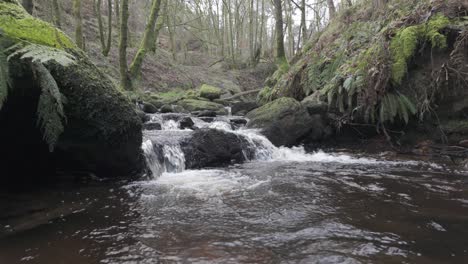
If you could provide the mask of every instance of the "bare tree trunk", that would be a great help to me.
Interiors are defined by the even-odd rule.
[[[153,0],[151,11],[148,21],[146,25],[145,30],[142,41],[141,40],[140,46],[130,66],[130,75],[131,81],[135,80],[140,74],[142,65],[147,52],[151,49],[153,43],[156,24],[159,14],[162,0]]]
[[[327,4],[328,6],[330,19],[333,19],[336,15],[336,11],[335,6],[333,0],[327,0]]]
[[[32,15],[33,14],[34,6],[33,0],[22,0],[22,4],[25,9],[28,13]]]
[[[276,29],[276,56],[277,60],[281,62],[286,60],[284,44],[283,22],[282,0],[274,0],[275,9]]]
[[[301,21],[302,39],[302,46],[303,48],[306,44],[308,40],[307,28],[306,15],[306,0],[302,0],[301,9]]]
[[[105,38],[104,33],[104,28],[102,18],[101,8],[102,4],[102,0],[97,0],[96,2],[96,6],[95,11],[96,9],[96,14],[95,14],[98,20],[99,36],[101,45],[101,49],[103,53],[106,48]]]
[[[73,11],[75,23],[75,41],[78,47],[82,49],[83,51],[85,48],[85,44],[83,34],[82,25],[81,6],[81,0],[74,0],[73,3]]]
[[[107,1],[108,5],[108,22],[107,43],[104,47],[103,51],[103,55],[107,57],[110,51],[112,42],[112,17],[113,13],[112,6],[112,0],[109,0]]]
[[[58,2],[58,0],[52,0],[52,8],[53,22],[54,24],[57,28],[61,28],[61,15],[60,6]]]
[[[120,84],[122,89],[126,90],[130,90],[132,89],[128,72],[127,57],[128,35],[128,20],[129,16],[128,9],[129,9],[128,0],[121,0],[121,7],[120,5],[121,12],[120,16],[121,20],[120,25],[120,37],[119,48],[120,80]]]

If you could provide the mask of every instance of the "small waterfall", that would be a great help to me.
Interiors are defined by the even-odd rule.
[[[167,121],[163,115],[155,115],[151,117],[151,122],[160,122],[162,125],[162,131],[145,131],[145,139],[142,147],[146,157],[147,163],[155,178],[166,172],[173,173],[179,173],[185,170],[185,156],[180,144],[189,135],[194,132],[188,129],[184,130],[180,130],[180,119],[168,119]],[[274,146],[270,141],[257,130],[242,128],[237,128],[231,124],[229,117],[218,117],[212,122],[206,122],[198,118],[190,116],[194,123],[196,128],[205,128],[221,130],[230,133],[234,133],[245,140],[246,144],[242,146],[245,160],[260,160],[264,161],[273,160],[282,160],[303,161],[311,159],[311,154],[307,154],[302,147],[290,148]]]
[[[166,145],[163,148],[164,161],[165,171],[168,172],[173,172],[177,173],[181,172],[185,170],[185,156],[180,146],[181,145],[174,145],[170,146]]]
[[[165,163],[161,162],[161,158],[155,150],[154,146],[151,140],[148,139],[143,141],[142,147],[146,160],[147,164],[151,171],[154,177],[156,175],[161,175],[164,171],[164,164]]]
[[[228,117],[231,117],[232,115],[232,107],[228,106],[226,107],[225,108],[228,114]]]

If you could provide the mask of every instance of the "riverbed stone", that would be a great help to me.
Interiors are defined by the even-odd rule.
[[[216,103],[208,101],[193,99],[185,99],[178,102],[178,105],[182,106],[185,109],[190,112],[202,111],[207,110],[216,112],[218,114],[223,115],[227,114],[226,110],[223,105]]]
[[[225,131],[214,129],[200,129],[193,133],[192,136],[181,144],[186,160],[186,168],[191,169],[226,166],[226,165],[244,162],[246,158],[243,151],[248,144],[247,140],[241,136],[233,133],[229,133]]]
[[[161,124],[160,123],[150,122],[151,123],[146,123],[143,125],[143,129],[148,130],[161,130],[162,128]]]
[[[325,128],[321,119],[320,115],[311,117],[305,108],[296,100],[292,98],[284,97],[271,102],[248,113],[247,118],[251,121],[246,125],[250,128],[259,128],[264,135],[274,144],[277,146],[291,146],[300,143],[300,140],[312,131],[314,134],[321,135]],[[319,136],[314,136],[317,140]]]
[[[210,85],[204,84],[203,84],[200,89],[200,97],[208,99],[212,101],[221,97],[222,93],[221,89]]]

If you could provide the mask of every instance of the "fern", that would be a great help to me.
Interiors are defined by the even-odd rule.
[[[13,50],[15,51],[8,56],[8,61],[12,58],[20,55],[22,60],[31,59],[32,63],[39,62],[44,64],[50,61],[54,61],[59,64],[65,67],[75,63],[75,57],[65,51],[50,47],[33,44],[28,44],[22,47],[22,44],[17,44],[9,48],[9,50]]]
[[[44,140],[48,143],[50,151],[52,152],[60,136],[64,130],[65,115],[63,106],[65,99],[61,93],[55,80],[46,67],[42,63],[34,62],[32,67],[42,92],[39,98],[38,107],[37,106],[38,124],[42,131]]]
[[[7,98],[8,94],[8,90],[10,86],[10,80],[8,64],[7,58],[3,51],[0,51],[0,110],[2,109],[3,105]]]
[[[387,93],[381,101],[379,109],[379,122],[382,123],[389,122],[393,123],[397,117],[401,120],[408,124],[411,115],[415,115],[417,112],[416,108],[409,98],[402,94],[397,95],[392,93]]]

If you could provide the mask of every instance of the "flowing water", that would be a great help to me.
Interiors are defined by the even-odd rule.
[[[107,184],[92,183],[85,186],[32,196],[38,202],[56,202],[65,208],[54,218],[34,228],[15,233],[14,223],[0,226],[0,263],[242,263],[468,263],[468,174],[443,162],[433,163],[382,154],[370,156],[356,154],[319,151],[307,154],[303,148],[277,148],[255,130],[234,129],[226,118],[220,118],[211,123],[194,118],[196,127],[208,127],[234,133],[247,139],[250,148],[255,148],[254,158],[249,162],[216,169],[186,170],[184,154],[178,144],[193,131],[178,129],[178,121],[164,120],[164,116],[154,115],[153,120],[163,123],[161,131],[145,131],[143,149],[154,176],[150,180]],[[0,218],[0,224],[7,220]]]

